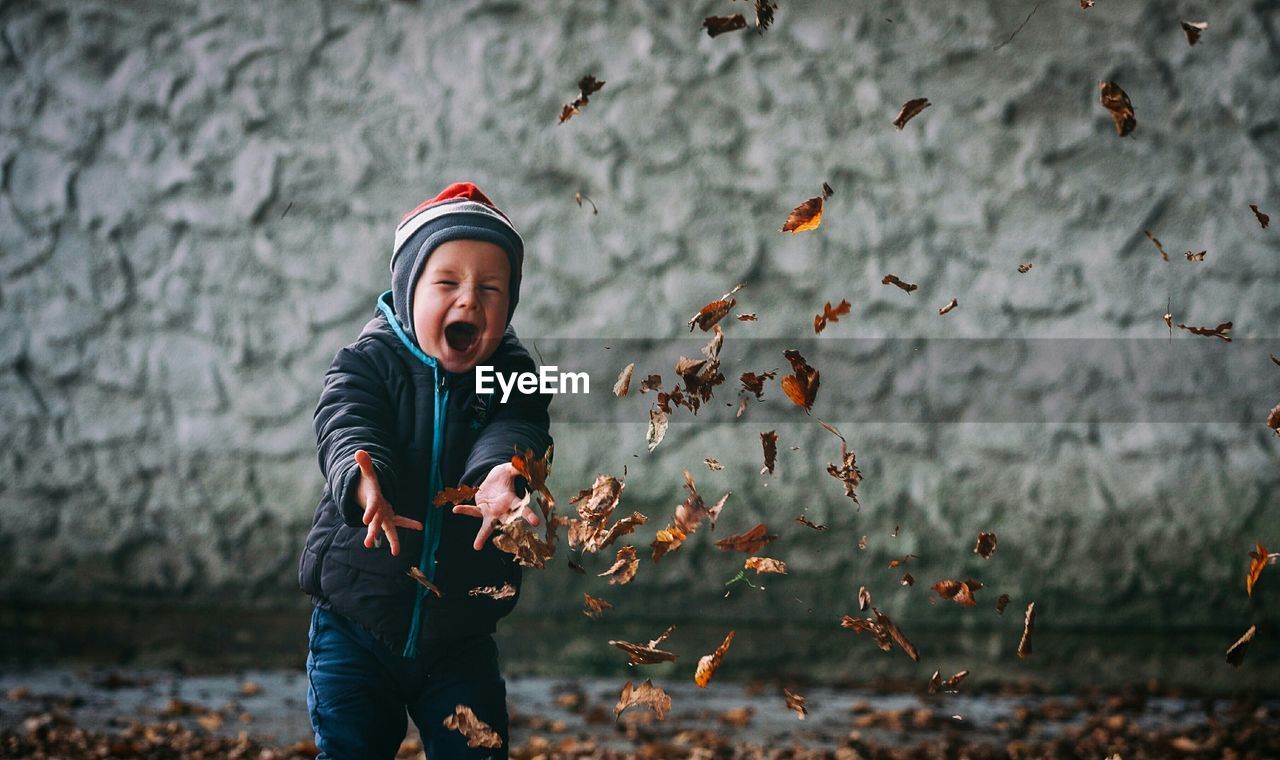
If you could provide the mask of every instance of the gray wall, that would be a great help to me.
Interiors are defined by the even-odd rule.
[[[993,51],[1025,18],[1031,2],[782,2],[774,28],[706,38],[701,16],[744,9],[723,3],[485,2],[77,2],[4,3],[0,21],[0,598],[7,602],[300,604],[293,565],[323,484],[314,462],[311,416],[325,366],[356,335],[385,285],[393,227],[401,214],[454,179],[473,179],[514,217],[529,246],[517,327],[526,339],[680,337],[689,313],[740,281],[742,311],[758,311],[760,323],[726,325],[734,336],[805,337],[822,301],[849,298],[855,309],[823,338],[1166,338],[1165,304],[1190,325],[1235,321],[1233,350],[1264,358],[1280,323],[1280,236],[1256,224],[1246,204],[1256,202],[1280,221],[1280,3],[1044,3],[1012,42]],[[633,586],[606,589],[557,567],[531,579],[521,612],[576,611],[583,589],[613,600],[620,614],[664,616],[672,605],[728,620],[839,616],[864,584],[886,610],[923,626],[1018,624],[988,611],[997,593],[1039,602],[1045,627],[1247,626],[1242,577],[1253,540],[1280,542],[1279,445],[1255,407],[1220,422],[846,423],[866,478],[857,512],[823,470],[836,440],[784,403],[771,419],[676,424],[654,455],[644,449],[645,396],[629,424],[560,423],[554,486],[563,502],[600,472],[630,471],[622,508],[651,515],[640,541],[669,519],[687,466],[710,497],[734,490],[715,539],[765,519],[782,537],[768,552],[791,563],[791,576],[721,598],[741,558],[719,554],[704,534],[654,568],[646,560]],[[989,584],[980,613],[927,603],[927,583],[972,572]],[[788,211],[826,181],[836,188],[821,230],[793,237],[777,232]],[[1134,99],[1139,128],[1121,141],[1097,98],[1097,80],[1114,78]],[[561,126],[555,119],[586,72],[608,81],[581,114]],[[781,434],[778,474],[759,477],[758,431]],[[934,103],[901,132],[889,124],[902,102],[923,95]],[[969,554],[978,529],[996,529],[1001,547],[986,565]],[[904,590],[883,563],[911,551],[917,587]],[[1211,24],[1198,47],[1187,47],[1177,21],[1205,17]],[[921,286],[911,297],[878,281],[890,271]],[[832,530],[814,534],[790,520],[802,508]],[[1141,232],[1152,228],[1175,257],[1164,264]],[[1043,390],[1070,400],[1077,389],[1049,376]],[[597,217],[572,202],[578,190],[600,205]],[[853,420],[855,410],[821,407],[819,417]],[[733,372],[782,364],[777,353]],[[1280,368],[1270,367],[1269,387],[1280,402]],[[1182,259],[1185,249],[1210,251],[1200,265]],[[962,305],[944,318],[935,311],[955,295]],[[699,463],[709,455],[727,464],[714,474]],[[1197,394],[1222,392],[1208,376]],[[1180,332],[1172,340],[1221,342]]]

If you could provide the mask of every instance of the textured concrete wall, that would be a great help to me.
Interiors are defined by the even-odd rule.
[[[353,339],[387,281],[386,262],[398,216],[451,180],[474,179],[513,215],[529,246],[518,328],[527,339],[679,337],[689,314],[739,281],[756,325],[728,324],[733,336],[804,337],[822,301],[849,298],[855,309],[828,336],[1165,338],[1164,305],[1191,325],[1235,321],[1233,350],[1259,351],[1280,327],[1280,236],[1254,222],[1248,202],[1280,215],[1280,3],[1253,1],[1181,9],[1211,22],[1199,46],[1187,47],[1173,4],[1156,1],[1044,3],[1010,43],[994,51],[1026,17],[1032,2],[782,2],[773,29],[708,38],[698,29],[702,15],[744,10],[728,3],[476,2],[76,2],[3,3],[0,52],[0,599],[75,602],[162,600],[299,603],[293,565],[322,486],[314,461],[310,414],[334,350]],[[741,557],[720,555],[704,534],[621,590],[578,579],[560,565],[531,581],[522,611],[576,610],[584,588],[613,600],[621,613],[658,613],[673,603],[727,618],[826,617],[848,611],[859,584],[901,618],[951,626],[960,610],[927,603],[924,584],[981,572],[984,606],[1002,591],[1040,603],[1044,625],[1247,625],[1241,578],[1253,540],[1280,542],[1280,443],[1249,409],[1244,423],[847,424],[865,479],[857,512],[823,470],[836,441],[797,411],[783,421],[676,424],[654,455],[645,452],[642,404],[633,425],[560,424],[554,485],[564,501],[601,471],[630,470],[623,505],[651,515],[640,541],[669,519],[687,466],[710,496],[734,490],[715,538],[764,520],[782,536],[768,553],[790,561],[792,575],[722,597]],[[1119,139],[1096,97],[1099,79],[1115,79],[1133,98],[1139,126],[1133,139]],[[836,188],[821,229],[794,237],[777,232],[790,209],[826,182]],[[587,72],[608,82],[578,117],[557,126],[558,111]],[[758,431],[775,427],[782,438],[777,476],[759,477]],[[902,102],[923,95],[934,103],[901,132],[889,124]],[[997,556],[985,565],[969,553],[979,528],[1000,533]],[[883,563],[911,551],[917,586],[903,589]],[[921,286],[911,297],[879,282],[890,271]],[[802,508],[832,530],[816,534],[790,520]],[[1152,228],[1175,257],[1164,264],[1141,232]],[[579,190],[600,206],[597,217],[572,202]],[[825,419],[854,419],[849,409],[821,408]],[[997,619],[987,611],[963,619],[980,628]],[[1210,251],[1202,264],[1183,261],[1185,249]],[[936,310],[954,295],[962,306],[944,318]],[[727,465],[713,474],[699,463],[709,455]]]

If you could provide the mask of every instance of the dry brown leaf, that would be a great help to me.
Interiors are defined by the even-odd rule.
[[[784,356],[793,367],[793,373],[782,377],[780,384],[783,391],[795,404],[803,408],[809,413],[815,400],[820,381],[819,372],[805,361],[799,351],[792,349],[785,349]]]
[[[981,582],[971,579],[960,581],[949,579],[944,579],[934,584],[931,588],[944,600],[952,600],[963,606],[973,606],[977,603],[973,593],[984,587]]]
[[[627,395],[635,366],[634,362],[628,364],[620,373],[613,388],[614,395],[621,398]]]
[[[569,501],[572,505],[576,503],[580,519],[569,519],[569,548],[589,553],[595,553],[608,547],[621,536],[628,534],[647,521],[647,517],[637,511],[609,527],[608,522],[619,501],[624,484],[611,475],[602,474],[598,476],[592,488],[581,491]]]
[[[1194,46],[1198,41],[1203,31],[1208,28],[1208,22],[1190,22],[1182,19],[1181,27],[1186,37],[1189,46]]]
[[[858,594],[859,611],[864,611],[871,607],[872,601],[872,596],[868,589],[864,586],[860,586]]]
[[[803,515],[796,516],[795,521],[800,523],[815,530],[822,531],[827,530],[828,526],[824,524],[823,525],[817,524],[811,521]]]
[[[996,609],[997,613],[1002,615],[1005,609],[1010,602],[1010,598],[1008,594],[1002,594],[997,598],[996,605]]]
[[[578,83],[579,95],[572,101],[564,105],[560,114],[559,123],[564,123],[574,115],[580,112],[580,109],[588,103],[590,95],[598,91],[605,85],[604,81],[597,80],[590,74],[580,79]]]
[[[1227,650],[1226,655],[1227,662],[1234,667],[1239,667],[1242,663],[1248,645],[1256,634],[1256,625],[1251,625],[1249,629]]]
[[[651,543],[652,555],[651,560],[656,563],[663,555],[679,548],[687,537],[686,533],[673,526],[657,530],[654,539]]]
[[[767,534],[767,529],[764,523],[760,523],[745,533],[736,534],[715,543],[722,551],[741,551],[749,554],[757,552],[778,537],[772,534]]]
[[[652,391],[660,391],[662,383],[661,375],[655,373],[642,380],[640,386],[640,393],[646,393]]]
[[[939,315],[944,315],[946,314],[958,306],[958,300],[953,297],[950,302],[939,309]]]
[[[647,447],[650,452],[654,451],[664,438],[669,425],[667,414],[660,409],[655,408],[651,408],[649,412],[649,421],[646,436]]]
[[[1155,237],[1153,235],[1150,230],[1144,230],[1145,235],[1151,240],[1156,247],[1165,262],[1169,261],[1169,257],[1161,242]]]
[[[919,288],[916,284],[903,281],[897,276],[893,274],[887,274],[882,280],[882,284],[891,284],[897,286],[905,292],[909,293]]]
[[[902,107],[893,121],[894,126],[901,130],[905,127],[906,123],[926,108],[932,105],[927,98],[915,98],[907,101]]]
[[[712,458],[704,458],[704,463],[710,470],[714,471],[718,471],[723,470],[723,466],[716,459]]]
[[[1122,137],[1129,135],[1136,127],[1136,121],[1131,102],[1127,94],[1115,83],[1111,81],[1099,81],[1100,103],[1110,112],[1118,135]]]
[[[722,643],[713,653],[702,656],[697,665],[694,679],[696,684],[701,688],[705,688],[720,665],[723,657],[727,651],[736,632],[731,630],[727,635]]]
[[[540,539],[531,527],[522,519],[505,525],[499,524],[492,540],[495,547],[504,552],[514,555],[517,562],[523,566],[541,569],[554,556],[556,539],[555,529],[559,521],[546,518],[547,540]]]
[[[546,478],[550,476],[553,457],[553,446],[549,445],[542,457],[536,457],[532,450],[528,449],[522,454],[518,453],[512,457],[511,463],[516,469],[519,475],[523,476],[527,483],[528,491],[540,494],[545,503],[545,508],[550,509],[554,508],[556,502],[554,497],[546,486]]]
[[[620,716],[623,711],[633,706],[641,706],[650,708],[656,715],[659,720],[664,720],[671,707],[671,699],[661,688],[653,686],[650,678],[635,688],[631,681],[627,681],[621,691],[619,699],[615,709],[615,719]]]
[[[1188,251],[1184,254],[1187,260],[1195,262],[1204,261],[1207,251],[1208,250],[1203,250],[1195,254],[1194,252]]]
[[[785,232],[796,233],[814,230],[820,226],[822,220],[824,201],[823,197],[812,197],[793,209],[789,214],[783,226],[780,231]]]
[[[757,321],[757,315],[754,313],[743,313],[736,315],[736,320],[744,322],[752,322]]]
[[[762,34],[764,30],[770,26],[774,19],[774,14],[777,9],[777,3],[770,0],[747,0],[754,5],[755,15],[755,23],[758,34]]]
[[[897,625],[892,622],[890,618],[873,607],[872,610],[875,617],[876,621],[895,643],[914,661],[919,662],[919,657],[916,647],[905,637],[905,635]]]
[[[787,708],[795,711],[799,720],[804,720],[807,714],[806,702],[806,698],[785,688],[784,687],[783,692]]]
[[[669,661],[674,661],[678,658],[674,653],[656,648],[657,645],[667,638],[674,630],[674,626],[671,626],[659,637],[644,645],[618,640],[609,640],[609,644],[629,654],[631,665],[643,665]]]
[[[697,491],[695,483],[690,473],[686,469],[684,473],[685,483],[684,488],[689,493],[684,502],[677,506],[674,519],[674,526],[681,534],[691,534],[704,519],[709,520],[713,528],[721,510],[732,492],[726,492],[712,507],[707,507],[701,496]]]
[[[468,595],[477,597],[482,596],[486,596],[496,600],[500,600],[510,598],[516,596],[516,587],[509,583],[504,583],[500,586],[484,586],[472,588],[468,591]]]
[[[901,585],[906,586],[912,586],[914,583],[914,576],[910,573],[905,573],[901,579]]]
[[[887,565],[890,569],[908,565],[911,558],[918,558],[918,556],[913,554],[906,554],[902,559],[891,559]]]
[[[610,585],[624,585],[632,580],[638,568],[639,561],[636,555],[635,547],[631,545],[625,545],[617,551],[615,561],[608,569],[596,576],[599,577],[608,577]]]
[[[1278,435],[1280,435],[1280,403],[1269,412],[1269,413],[1266,423],[1268,427],[1272,429]]]
[[[741,14],[735,14],[731,16],[708,16],[704,18],[702,26],[707,32],[708,36],[712,38],[725,33],[745,29],[747,24],[745,17]]]
[[[1080,0],[1080,5],[1082,9],[1088,9],[1094,7],[1095,0]]]
[[[603,599],[594,597],[584,592],[584,601],[586,608],[583,612],[585,616],[595,620],[599,620],[606,609],[612,609],[614,605]]]
[[[857,545],[859,550],[866,550],[868,543],[868,536],[864,535],[860,537]]]
[[[944,689],[948,691],[954,692],[960,683],[969,675],[969,671],[963,670],[944,680],[940,676],[940,671],[936,670],[931,678],[929,685],[929,693],[932,694]]]
[[[1033,265],[1030,263],[1018,264],[1017,271],[1024,274],[1031,270]]]
[[[927,688],[929,694],[934,694],[938,692],[942,685],[942,680],[940,676],[940,670],[935,670],[930,678]]]
[[[1254,550],[1250,551],[1248,555],[1251,561],[1245,580],[1247,595],[1251,596],[1252,590],[1268,560],[1268,553],[1266,548],[1261,542],[1257,542]]]
[[[993,532],[984,532],[980,531],[978,535],[976,544],[973,551],[984,559],[989,559],[996,548],[997,542],[997,535]]]
[[[475,715],[472,709],[459,703],[454,709],[454,713],[445,717],[442,723],[446,729],[460,732],[467,740],[467,747],[472,748],[482,747],[491,748],[501,747],[503,743],[499,734]]]
[[[815,334],[820,334],[825,328],[828,322],[837,322],[840,316],[848,315],[851,310],[851,304],[846,300],[842,299],[838,305],[833,308],[830,302],[825,303],[822,312],[814,317],[814,330]]]
[[[757,574],[766,573],[787,574],[786,564],[783,561],[765,557],[747,557],[744,564],[744,569],[754,569]]]
[[[762,373],[747,372],[741,373],[740,380],[743,388],[746,392],[754,394],[757,399],[762,401],[765,381],[776,377],[776,369]]]
[[[1021,658],[1029,656],[1032,652],[1031,637],[1034,628],[1035,610],[1035,602],[1030,602],[1027,608],[1024,625],[1024,630],[1017,651],[1017,655]]]
[[[431,592],[434,593],[437,598],[441,598],[442,595],[438,587],[429,580],[417,566],[410,566],[407,572],[407,574],[424,587]]]
[[[774,431],[760,432],[760,437],[763,451],[764,465],[759,473],[773,475],[776,462],[778,434]]]
[[[455,488],[446,488],[438,492],[433,500],[433,506],[440,507],[447,505],[455,505],[467,503],[473,500],[477,489],[475,487],[463,484]]]
[[[1197,335],[1220,338],[1227,342],[1232,342],[1232,339],[1227,335],[1232,327],[1232,322],[1219,323],[1215,328],[1189,326],[1180,322],[1176,326]]]
[[[732,296],[746,284],[738,284],[727,293],[715,300],[707,304],[687,321],[691,332],[696,326],[705,332],[709,330],[723,318],[737,302]]]
[[[1270,218],[1268,214],[1262,212],[1256,204],[1249,204],[1249,207],[1252,211],[1263,229],[1267,228],[1269,224]]]

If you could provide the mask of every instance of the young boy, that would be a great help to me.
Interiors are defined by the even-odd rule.
[[[475,393],[474,367],[489,363],[500,373],[537,370],[510,326],[520,286],[524,244],[508,218],[472,183],[455,183],[405,216],[397,229],[391,265],[392,288],[378,299],[377,312],[354,343],[340,349],[328,371],[314,417],[319,463],[327,484],[299,563],[300,586],[314,601],[307,663],[309,712],[321,758],[393,758],[406,733],[406,711],[419,728],[428,758],[507,757],[508,719],[493,630],[497,623],[517,602],[522,568],[490,542],[494,521],[514,508],[523,485],[510,461],[516,451],[542,455],[550,444],[547,395],[513,395],[505,402]],[[468,748],[465,736],[441,723],[463,704],[501,736],[501,748]],[[431,504],[438,491],[461,484],[478,486],[474,506],[436,507]],[[468,593],[471,589],[510,583],[518,594],[502,599]],[[414,566],[440,590],[438,596],[408,574]],[[537,526],[538,516],[526,507],[521,516]]]

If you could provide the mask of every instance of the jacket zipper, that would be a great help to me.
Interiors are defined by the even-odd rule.
[[[449,391],[447,379],[438,364],[433,364],[435,379],[433,386],[433,435],[431,461],[428,480],[428,497],[424,522],[425,532],[419,568],[427,579],[434,583],[437,553],[443,516],[442,509],[431,506],[435,496],[441,488],[442,474],[440,464]],[[406,658],[416,657],[423,602],[429,590],[418,584],[409,633],[403,653]]]

